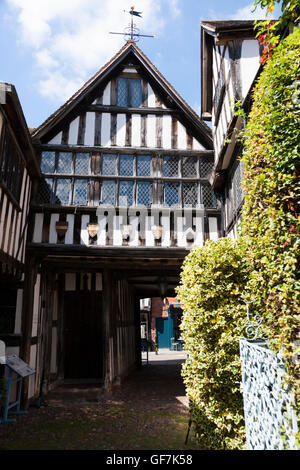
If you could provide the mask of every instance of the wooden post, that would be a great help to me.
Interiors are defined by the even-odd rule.
[[[30,360],[30,356],[32,332],[33,311],[34,293],[34,288],[36,280],[38,265],[35,259],[31,256],[27,256],[25,263],[25,270],[24,289],[22,309],[22,318],[21,329],[22,335],[20,349],[20,358],[29,365]],[[28,403],[29,379],[28,377],[24,379],[22,387],[22,393],[21,400],[23,408],[28,409]]]
[[[110,320],[112,305],[112,275],[110,269],[104,269],[103,274],[103,306],[102,325],[102,329],[104,333],[103,338],[103,370],[104,384],[105,390],[109,391],[111,390],[110,369],[110,364],[111,360],[110,355],[110,337],[111,333],[110,328]]]

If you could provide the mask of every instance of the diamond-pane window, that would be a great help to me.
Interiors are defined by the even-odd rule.
[[[131,181],[121,181],[119,185],[119,205],[128,207],[133,205],[133,182]]]
[[[138,155],[137,158],[137,176],[151,176],[151,161],[152,157],[149,155]]]
[[[116,155],[112,154],[105,154],[103,155],[102,164],[102,175],[116,175],[117,173],[117,159]]]
[[[164,188],[164,202],[166,206],[173,207],[179,207],[179,191],[180,187],[179,183],[175,182],[174,183],[168,182],[170,183],[165,183]]]
[[[183,158],[182,167],[182,176],[185,177],[197,177],[197,157],[192,156],[188,156],[188,157]]]
[[[163,159],[163,176],[168,177],[178,177],[179,175],[179,161],[177,157],[169,156],[164,156]]]
[[[71,179],[57,179],[56,184],[56,202],[57,204],[68,205],[69,203],[71,188]]]
[[[37,203],[46,204],[50,204],[52,201],[53,192],[52,194],[53,179],[49,178],[44,178],[46,179],[41,179],[39,185],[36,198],[37,202]]]
[[[212,188],[209,183],[205,184],[206,183],[202,184],[202,204],[203,204],[205,208],[216,208],[217,206],[217,200]]]
[[[55,152],[51,152],[45,151],[46,152],[42,152],[41,163],[41,171],[44,173],[54,173],[55,171]]]
[[[200,178],[207,178],[209,174],[213,168],[213,161],[212,159],[202,158],[200,160]]]
[[[57,172],[63,174],[68,174],[72,173],[72,153],[70,152],[62,152],[60,153],[59,154],[58,165]]]
[[[127,103],[133,107],[137,107],[141,106],[142,102],[142,93],[141,80],[136,78],[131,78],[133,79],[128,79],[129,84],[130,96],[130,103],[131,104]]]
[[[127,79],[125,78],[118,78],[117,83],[117,105],[120,106],[127,106],[128,102],[128,96]]]
[[[186,208],[186,206],[191,207],[196,207],[198,202],[198,185],[195,183],[183,183],[183,204]]]
[[[128,106],[137,107],[141,106],[142,102],[142,91],[141,80],[137,78],[124,78],[122,77],[117,79],[117,106]]]
[[[137,183],[137,205],[149,207],[151,204],[151,183],[146,181],[142,181]]]
[[[86,180],[76,179],[74,183],[73,204],[78,205],[86,205],[87,203],[87,191],[88,181]]]
[[[102,205],[106,205],[115,206],[116,192],[116,185],[115,181],[114,181],[107,180],[102,182],[101,187],[101,200],[100,204]]]
[[[119,175],[122,176],[133,176],[134,170],[134,159],[133,155],[120,155],[120,164]]]
[[[79,174],[84,175],[89,174],[89,166],[90,154],[88,153],[76,153],[75,168],[75,174]]]

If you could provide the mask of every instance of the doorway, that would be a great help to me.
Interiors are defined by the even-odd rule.
[[[64,375],[65,379],[93,379],[100,380],[103,376],[103,362],[101,322],[102,299],[101,292],[82,291],[76,292],[64,292]]]

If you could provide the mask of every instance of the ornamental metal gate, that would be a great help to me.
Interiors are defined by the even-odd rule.
[[[240,339],[240,353],[242,368],[242,393],[243,393],[247,448],[250,450],[281,450],[285,449],[296,450],[297,419],[295,411],[293,407],[293,397],[287,388],[284,384],[284,378],[286,373],[282,359],[270,351],[266,343],[261,341],[255,341]]]

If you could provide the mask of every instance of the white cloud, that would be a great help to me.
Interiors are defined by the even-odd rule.
[[[109,31],[122,32],[130,22],[130,16],[123,11],[129,11],[133,2],[128,0],[5,0],[11,9],[11,19],[19,25],[17,32],[20,47],[26,47],[31,51],[39,76],[38,88],[40,93],[58,103],[72,95],[85,80],[111,58],[124,44],[124,39],[122,35],[110,35]],[[161,33],[169,19],[162,15],[162,5],[167,5],[172,12],[171,16],[175,19],[180,13],[179,0],[139,0],[135,10],[144,12],[141,19],[134,17],[135,22],[143,33]],[[152,30],[155,23],[155,31]]]

